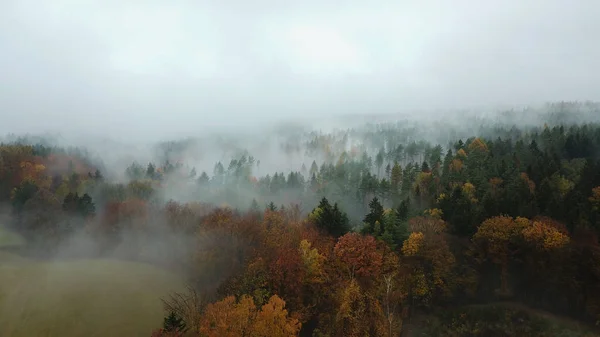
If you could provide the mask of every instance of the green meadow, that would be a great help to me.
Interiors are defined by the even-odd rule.
[[[182,280],[169,272],[147,264],[107,259],[78,259],[55,261],[43,261],[25,258],[4,250],[0,250],[0,336],[24,337],[67,336],[149,336],[152,330],[161,326],[164,314],[161,300],[171,292],[184,289]],[[0,249],[24,244],[24,240],[16,235],[0,228]]]

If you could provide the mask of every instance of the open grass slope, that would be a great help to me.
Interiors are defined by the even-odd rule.
[[[458,337],[462,336],[501,337],[517,336],[530,337],[595,337],[599,336],[598,331],[593,327],[588,326],[568,318],[551,314],[542,310],[537,310],[515,302],[497,302],[492,304],[464,306],[440,311],[433,315],[419,317],[406,326],[406,336],[432,336],[439,336]]]
[[[0,336],[24,337],[77,336],[149,336],[153,329],[161,326],[164,314],[161,300],[172,291],[179,291],[183,289],[183,281],[168,272],[146,264],[105,259],[87,259],[52,261],[37,261],[0,251]],[[20,239],[10,234],[0,232],[0,243],[17,244]]]
[[[0,248],[4,248],[15,247],[21,246],[25,244],[25,240],[22,237],[17,234],[7,230],[2,226],[0,224]]]

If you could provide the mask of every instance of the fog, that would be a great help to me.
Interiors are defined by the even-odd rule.
[[[119,1],[78,0],[37,1],[29,0],[1,0],[0,7],[0,108],[3,118],[0,133],[53,131],[87,136],[100,135],[118,140],[143,141],[195,135],[216,130],[241,131],[286,119],[315,118],[345,114],[379,114],[427,110],[436,115],[451,109],[539,103],[546,101],[600,99],[600,50],[595,42],[600,28],[596,15],[600,10],[600,4],[590,0],[570,2],[560,0],[502,1],[381,1],[367,4],[359,1],[282,3],[274,1]]]
[[[6,282],[0,285],[0,295],[11,295],[0,306],[6,320],[4,334],[19,325],[46,328],[28,319],[35,310],[24,304],[36,302],[49,315],[57,315],[43,307],[84,312],[105,327],[130,316],[114,311],[115,317],[104,319],[89,309],[90,302],[103,313],[108,306],[121,307],[108,293],[132,306],[152,309],[140,317],[151,326],[163,318],[158,297],[185,281],[204,287],[215,287],[238,267],[227,258],[242,255],[247,244],[224,231],[207,229],[199,234],[175,229],[180,222],[194,230],[200,218],[163,210],[168,200],[216,205],[227,204],[246,211],[253,200],[261,209],[273,200],[279,206],[298,203],[303,214],[311,211],[325,193],[331,202],[339,202],[354,224],[361,224],[367,205],[345,187],[356,180],[337,184],[331,170],[324,170],[332,184],[318,193],[309,192],[311,162],[334,164],[348,152],[354,155],[345,169],[361,173],[363,151],[374,158],[385,149],[388,166],[397,145],[412,146],[423,140],[443,146],[462,137],[485,135],[480,125],[517,124],[523,128],[540,127],[541,115],[551,109],[522,108],[560,101],[600,101],[600,48],[597,43],[599,3],[591,0],[467,1],[314,1],[290,2],[259,0],[252,1],[0,0],[0,143],[8,139],[7,134],[43,135],[43,142],[62,147],[79,146],[91,151],[71,158],[85,158],[107,178],[89,191],[99,215],[84,228],[81,218],[66,214],[57,188],[41,190],[23,204],[22,218],[17,218],[9,205],[0,205],[0,255]],[[125,171],[135,161],[143,168],[142,177],[162,186],[147,203],[152,205],[148,215],[136,220],[107,221],[105,216],[122,210],[108,209],[110,188],[133,180]],[[556,108],[568,122],[600,121],[600,104]],[[165,158],[185,166],[164,181],[147,174],[147,164],[165,165]],[[36,224],[37,231],[26,238],[14,235],[15,224]],[[247,178],[272,178],[279,171],[285,184],[249,182]],[[417,155],[401,157],[402,167],[420,158],[426,147],[420,146]],[[73,226],[79,229],[60,234],[54,243],[45,227],[58,231]],[[82,299],[75,307],[60,303],[63,294]],[[180,141],[171,152],[157,146],[161,141]],[[289,173],[303,170],[303,180],[292,186]],[[123,296],[143,283],[141,298]],[[211,181],[202,185],[196,177],[207,171]],[[213,174],[216,161],[224,164],[224,173]],[[111,226],[119,228],[114,235],[101,232]],[[168,267],[170,275],[160,269],[144,269],[151,266]],[[370,200],[371,192],[364,192],[364,200]],[[124,261],[150,262],[135,265]],[[566,112],[583,112],[572,117]],[[81,289],[70,288],[77,282]]]

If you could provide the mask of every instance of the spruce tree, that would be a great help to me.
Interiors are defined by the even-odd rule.
[[[324,196],[317,207],[310,214],[310,219],[314,221],[315,225],[320,229],[335,237],[340,237],[350,231],[349,219],[345,213],[339,209],[337,202],[332,206]]]
[[[183,332],[188,329],[186,329],[186,325],[183,319],[179,317],[172,310],[169,315],[163,319],[163,329],[167,332]]]

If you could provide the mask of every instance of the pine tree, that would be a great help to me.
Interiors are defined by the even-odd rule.
[[[375,164],[376,164],[378,170],[377,175],[377,177],[380,177],[381,173],[381,169],[383,164],[384,158],[384,149],[381,149],[376,156]]]
[[[97,181],[103,181],[104,178],[100,171],[97,168],[94,175],[94,179]]]
[[[79,214],[80,215],[84,217],[92,216],[96,214],[95,213],[96,209],[91,197],[86,193],[81,197],[79,199],[77,205],[77,210]]]
[[[317,162],[313,160],[312,164],[311,165],[309,173],[311,176],[315,176],[318,173],[319,169],[316,163]]]
[[[183,319],[179,317],[172,310],[169,315],[163,319],[163,329],[167,332],[184,332],[188,329],[186,329],[186,325]]]
[[[335,237],[340,237],[350,231],[349,219],[345,213],[340,210],[336,202],[333,207],[324,196],[319,204],[319,206],[314,209],[308,217],[315,223],[316,227]]]
[[[203,171],[201,175],[197,178],[197,183],[202,186],[206,186],[209,183],[210,179],[207,174],[207,173]]]
[[[152,163],[149,163],[146,170],[146,177],[150,179],[154,179],[155,175],[156,172],[155,167]]]
[[[254,197],[253,199],[250,207],[250,211],[255,212],[259,212],[260,210],[258,203]]]
[[[267,205],[267,209],[271,211],[277,211],[277,206],[275,206],[275,205],[272,201]]]
[[[409,217],[410,198],[408,196],[406,199],[401,202],[397,210],[397,219],[400,221],[407,221]]]
[[[383,220],[384,210],[377,197],[374,197],[369,204],[370,211],[365,217],[363,221],[365,224],[365,228],[363,229],[363,233],[378,236],[382,233],[379,232],[381,231],[376,229],[376,223],[382,224]]]

